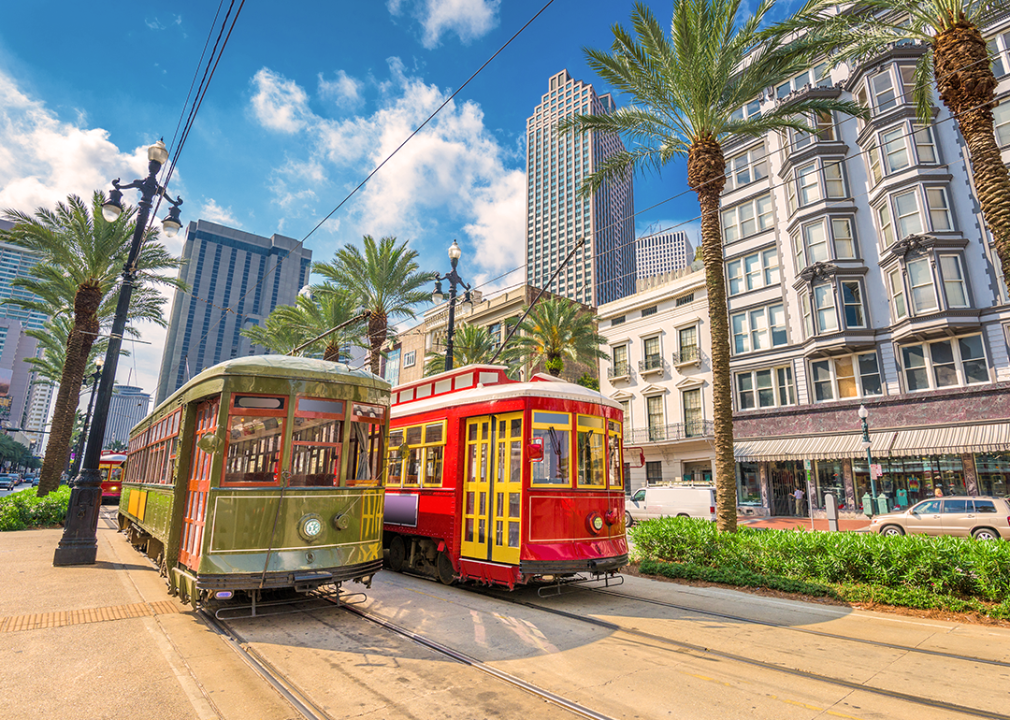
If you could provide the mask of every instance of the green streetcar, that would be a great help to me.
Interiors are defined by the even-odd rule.
[[[265,591],[291,588],[302,593],[352,580],[368,585],[382,563],[384,444],[389,424],[389,385],[369,372],[322,360],[282,356],[256,356],[226,361],[204,371],[180,388],[131,431],[119,509],[119,525],[133,543],[158,562],[172,592],[194,605],[244,596],[256,606]]]

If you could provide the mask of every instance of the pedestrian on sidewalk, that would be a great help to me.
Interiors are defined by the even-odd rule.
[[[804,509],[804,492],[801,488],[797,487],[793,494],[795,505],[795,514],[798,516],[802,516],[805,514]]]
[[[944,494],[941,485],[937,485],[935,488],[934,492],[934,496],[937,497],[943,497]]]

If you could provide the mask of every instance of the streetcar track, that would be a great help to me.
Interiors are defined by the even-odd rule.
[[[586,591],[670,608],[745,623],[759,625],[827,638],[846,641],[878,647],[974,663],[986,664],[1010,669],[1010,662],[982,658],[938,650],[902,645],[849,636],[806,628],[795,627],[787,624],[744,617],[647,598],[596,588],[578,588]]]
[[[200,610],[201,617],[210,628],[224,638],[239,655],[244,660],[298,711],[308,720],[334,720],[331,716],[320,708],[302,691],[292,683],[266,659],[246,642],[233,626],[226,622],[216,619],[213,614],[205,610]]]
[[[797,677],[846,688],[850,690],[878,695],[918,705],[993,720],[1010,720],[1010,715],[956,704],[872,686],[773,663],[684,641],[676,640],[640,630],[623,627],[618,624],[557,609],[522,600],[516,600],[495,595],[487,595],[518,605],[538,610],[602,628],[614,632],[620,632],[636,636],[665,645],[671,645],[699,656],[716,657]]]

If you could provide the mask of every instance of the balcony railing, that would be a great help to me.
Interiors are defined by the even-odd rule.
[[[639,361],[638,366],[640,372],[644,374],[654,372],[661,372],[664,368],[664,364],[662,356],[658,355],[653,356],[649,356],[644,359]]]
[[[608,380],[609,379],[627,378],[630,374],[630,365],[626,362],[612,364],[607,371]]]
[[[633,445],[654,442],[664,442],[677,441],[714,436],[714,422],[706,420],[697,420],[684,423],[679,423],[661,426],[656,426],[645,429],[633,429],[627,432],[624,441],[625,445]]]
[[[678,352],[673,352],[673,365],[678,366],[693,363],[700,363],[701,359],[701,352],[699,346],[695,345],[682,347]]]

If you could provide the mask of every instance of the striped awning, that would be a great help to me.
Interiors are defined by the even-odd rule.
[[[920,455],[953,454],[964,452],[1001,452],[1010,450],[1010,423],[1003,422],[994,424],[978,425],[964,425],[903,430],[897,432],[889,454],[896,457]]]
[[[862,434],[836,434],[798,437],[788,437],[734,440],[734,454],[737,461],[799,460],[820,460],[864,457],[866,451],[862,444]],[[895,433],[891,432],[871,434],[871,452],[875,454],[886,450]]]

